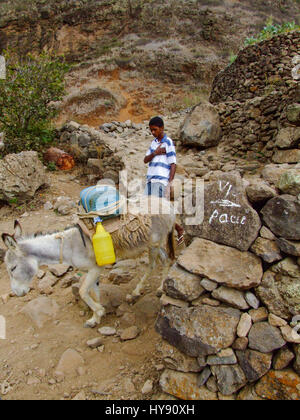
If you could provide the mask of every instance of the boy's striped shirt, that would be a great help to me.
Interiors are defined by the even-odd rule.
[[[147,175],[147,182],[159,182],[165,185],[167,185],[169,181],[170,170],[171,168],[171,164],[176,164],[176,153],[174,144],[172,140],[171,140],[166,134],[160,142],[156,139],[153,140],[146,154],[147,157],[154,152],[161,143],[163,143],[161,147],[166,147],[166,154],[160,155],[155,156],[149,164]]]

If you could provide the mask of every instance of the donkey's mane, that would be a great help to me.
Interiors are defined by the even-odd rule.
[[[57,233],[64,232],[70,230],[74,228],[78,228],[78,226],[77,224],[73,224],[73,225],[68,226],[62,230],[55,230],[46,232],[40,231],[33,233],[25,235],[21,235],[23,236],[19,239],[25,240],[28,239],[36,238],[48,235],[59,234]]]

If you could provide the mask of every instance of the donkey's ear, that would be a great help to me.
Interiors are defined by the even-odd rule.
[[[14,238],[18,239],[19,238],[22,236],[22,229],[20,224],[18,220],[15,220],[14,225]]]
[[[10,234],[3,233],[2,235],[2,239],[7,248],[13,251],[17,251],[18,249],[18,245],[16,241],[13,236],[9,235]]]

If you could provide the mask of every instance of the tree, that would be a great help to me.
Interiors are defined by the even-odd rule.
[[[34,56],[29,54],[22,58],[19,57],[14,53],[6,51],[4,55],[6,62],[6,79],[0,81],[0,131],[5,131],[5,152],[19,152],[23,150],[40,150],[44,145],[52,140],[54,131],[51,125],[51,120],[58,114],[58,110],[50,103],[62,100],[64,92],[64,77],[69,68],[61,57],[55,57],[45,53],[38,56]]]

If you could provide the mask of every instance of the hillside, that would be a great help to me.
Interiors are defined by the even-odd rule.
[[[63,113],[58,124],[70,119],[96,126],[103,122],[113,120],[124,121],[129,118],[138,123],[158,112],[165,114],[193,105],[209,95],[211,83],[218,72],[229,64],[230,59],[238,52],[246,37],[252,36],[262,29],[267,19],[272,18],[275,23],[299,20],[299,2],[291,0],[284,1],[212,0],[207,1],[157,0],[138,1],[134,0],[45,1],[3,1],[0,6],[0,51],[8,47],[18,48],[22,53],[31,52],[54,51],[65,55],[66,59],[75,65],[67,80],[68,95],[62,105]]]

